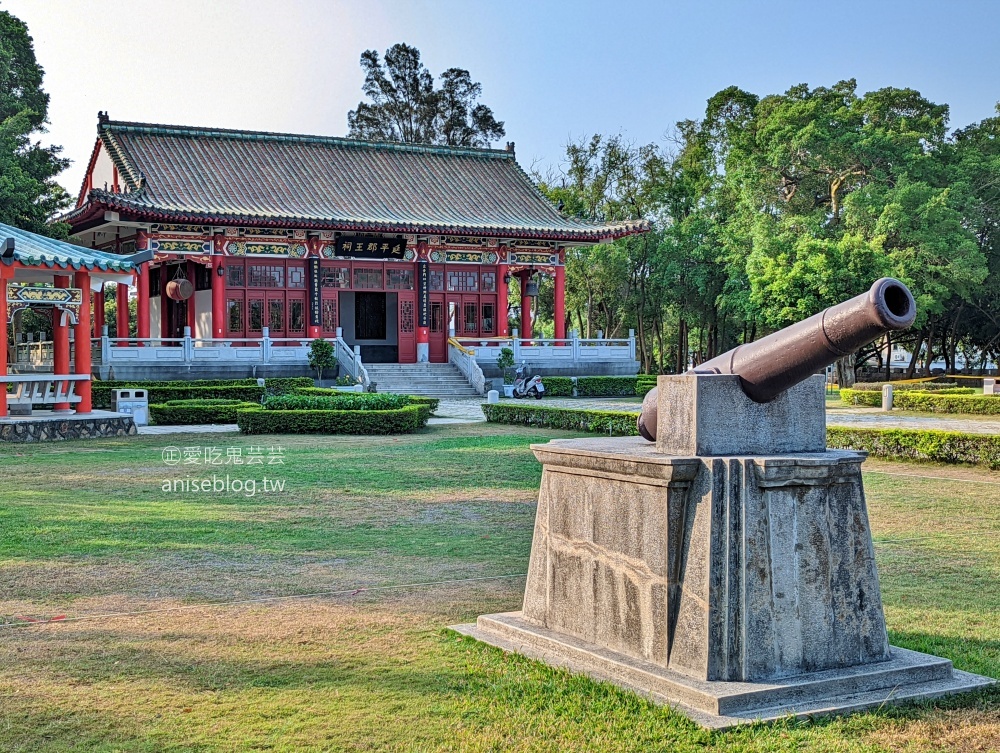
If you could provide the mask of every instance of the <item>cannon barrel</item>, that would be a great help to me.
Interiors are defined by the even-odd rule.
[[[912,294],[904,284],[892,278],[881,278],[866,292],[754,342],[742,345],[702,364],[687,373],[709,373],[738,375],[743,392],[754,402],[765,403],[829,365],[889,332],[909,328],[915,319],[916,307]],[[646,395],[638,421],[639,434],[651,442],[656,438],[658,390],[654,388]]]

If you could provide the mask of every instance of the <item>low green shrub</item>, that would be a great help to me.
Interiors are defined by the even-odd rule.
[[[330,388],[309,387],[311,388],[301,388],[294,391],[295,395],[337,396],[347,394],[353,394]],[[410,404],[420,404],[429,406],[432,414],[435,413],[438,408],[440,400],[437,398],[413,395],[407,395]],[[355,394],[371,394],[369,393],[352,393]],[[393,394],[391,393],[376,393],[379,394]]]
[[[655,374],[639,374],[636,378],[636,396],[643,397],[651,390],[657,386],[658,378],[659,375]]]
[[[371,393],[337,392],[329,395],[306,395],[298,394],[268,397],[264,401],[263,406],[265,410],[352,410],[356,411],[373,410],[392,410],[411,404],[409,396],[387,393]]]
[[[591,376],[589,377],[578,377],[577,382],[577,393],[579,397],[605,397],[636,396],[636,376]]]
[[[859,390],[849,388],[839,389],[840,398],[843,402],[851,405],[873,407],[880,407],[882,403],[882,395],[881,391]]]
[[[224,380],[158,381],[135,381],[113,380],[92,382],[92,393],[93,407],[101,409],[111,409],[114,389],[145,389],[150,403],[161,404],[178,400],[200,400],[216,398],[248,402],[259,402],[265,394],[282,394],[314,385],[314,381],[308,377],[267,378],[263,388],[257,386],[257,379]]]
[[[482,408],[488,422],[590,432],[621,436],[634,435],[638,434],[636,422],[638,413],[559,408],[520,403],[483,404]]]
[[[543,376],[543,384],[545,388],[545,395],[552,397],[572,397],[573,393],[573,377],[547,376]]]
[[[266,389],[255,385],[218,387],[201,386],[193,387],[163,387],[138,384],[135,388],[147,390],[147,396],[150,403],[161,404],[178,400],[201,400],[217,398],[245,402],[259,403]],[[94,385],[92,391],[93,407],[108,409],[112,406],[113,396],[111,389]]]
[[[887,384],[892,384],[895,392],[914,390],[921,391],[934,391],[952,389],[958,387],[958,383],[954,381],[937,382],[931,381],[923,382],[856,382],[850,389],[861,391],[870,391],[881,392],[882,387]]]
[[[1000,397],[992,395],[963,395],[926,393],[911,391],[907,391],[894,396],[893,404],[900,409],[936,413],[972,414],[981,415],[1000,415]]]
[[[388,410],[266,410],[260,407],[237,410],[237,423],[241,432],[247,434],[280,434],[284,433],[301,434],[317,433],[325,434],[381,435],[413,432],[425,426],[430,415],[430,408],[426,405],[408,405],[400,408]]]
[[[836,448],[863,450],[875,457],[892,460],[913,460],[982,465],[994,470],[1000,469],[1000,436],[929,430],[893,429],[859,429],[833,426],[827,429],[828,447]]]
[[[423,405],[428,407],[431,414],[436,413],[440,400],[437,398],[422,396],[409,395],[408,397],[411,405]]]
[[[235,423],[237,409],[259,407],[257,403],[222,399],[205,399],[203,400],[176,400],[161,404],[149,404],[149,412],[151,423],[158,425],[225,424]]]

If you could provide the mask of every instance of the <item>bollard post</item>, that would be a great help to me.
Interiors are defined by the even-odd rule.
[[[882,411],[891,411],[893,406],[893,397],[894,389],[892,385],[888,384],[882,386]]]
[[[983,395],[993,395],[995,391],[996,380],[991,378],[984,378],[983,383]]]

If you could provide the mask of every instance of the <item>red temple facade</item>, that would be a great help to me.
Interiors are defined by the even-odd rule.
[[[565,250],[571,246],[595,244],[647,230],[645,222],[597,225],[562,215],[541,193],[516,162],[512,143],[505,151],[372,142],[335,138],[115,122],[100,114],[97,139],[75,209],[65,217],[76,243],[124,255],[150,250],[154,260],[142,268],[136,283],[138,339],[182,338],[186,326],[197,340],[242,341],[268,336],[276,341],[338,336],[360,348],[366,362],[446,362],[449,337],[508,338],[508,289],[519,280],[523,299],[520,337],[531,337],[530,314],[535,275],[551,275],[555,281],[555,338],[565,338]],[[128,309],[119,306],[118,332],[128,332]],[[127,300],[128,286],[120,286],[118,301]]]

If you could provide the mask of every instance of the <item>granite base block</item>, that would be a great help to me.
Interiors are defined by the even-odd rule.
[[[518,612],[479,616],[477,623],[453,626],[453,630],[508,652],[517,653],[630,690],[679,711],[706,728],[718,730],[755,722],[848,713],[858,710],[982,689],[997,682],[993,679],[955,670],[949,660],[892,646],[888,661],[802,674],[765,683],[713,681],[701,680],[526,622]]]
[[[63,415],[51,413],[43,416],[0,420],[0,442],[17,443],[29,443],[111,437],[133,436],[138,433],[132,416],[104,411],[96,411],[90,414],[76,415]]]

